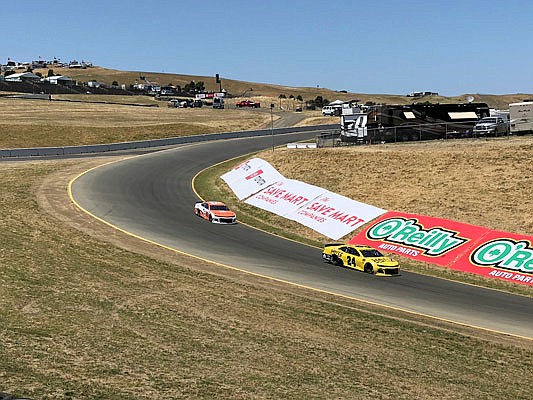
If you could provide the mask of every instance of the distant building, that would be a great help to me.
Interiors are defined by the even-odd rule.
[[[415,97],[415,98],[427,96],[437,96],[439,92],[435,92],[425,91],[424,92],[420,91],[421,92],[412,92],[406,95],[408,97]]]
[[[34,81],[39,81],[41,78],[37,75],[30,72],[25,72],[23,73],[17,73],[6,76],[5,79],[6,82],[13,82]]]
[[[75,82],[70,78],[66,76],[60,75],[56,75],[58,76],[51,76],[43,79],[43,81],[49,82],[51,84],[61,85],[68,86],[72,86]]]
[[[92,67],[92,63],[88,63],[84,61],[78,62],[77,60],[73,60],[69,62],[68,67],[70,69],[85,69],[88,67]]]
[[[31,67],[33,69],[40,69],[48,67],[46,61],[42,60],[34,60],[33,62],[32,60]]]
[[[87,81],[87,86],[93,88],[102,88],[106,86],[104,83],[96,81],[97,80],[93,80],[88,82]]]

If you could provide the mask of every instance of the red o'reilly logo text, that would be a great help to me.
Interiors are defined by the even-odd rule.
[[[533,249],[528,241],[517,241],[509,239],[497,239],[486,243],[476,249],[470,256],[470,261],[475,265],[482,267],[492,267],[530,274],[533,274]]]

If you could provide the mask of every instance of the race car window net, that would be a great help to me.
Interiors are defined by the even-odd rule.
[[[363,257],[381,257],[383,256],[378,250],[372,249],[374,250],[361,250]]]
[[[228,210],[228,207],[227,206],[219,205],[212,205],[211,208],[211,210]]]

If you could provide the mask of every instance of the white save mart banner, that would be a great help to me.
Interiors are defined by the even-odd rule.
[[[324,189],[298,181],[283,178],[280,181],[270,186],[250,197],[245,202],[284,217],[294,212],[299,208],[303,206],[316,197],[323,193]]]
[[[337,240],[386,212],[386,210],[353,200],[332,192],[326,191],[320,195],[286,216],[288,218],[298,222],[335,240]]]
[[[221,177],[230,187],[237,197],[241,200],[245,198],[278,181],[285,178],[269,163],[259,158],[253,158],[242,163],[230,171],[222,175]]]
[[[245,202],[302,224],[333,239],[337,240],[373,219],[385,213],[385,210],[359,202],[315,186],[298,181],[282,178],[284,179],[262,190],[249,198]]]

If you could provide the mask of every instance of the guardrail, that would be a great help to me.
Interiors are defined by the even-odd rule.
[[[98,153],[168,146],[206,141],[229,139],[259,136],[278,135],[291,133],[314,132],[318,134],[330,131],[338,125],[318,125],[316,126],[294,127],[258,130],[207,134],[169,138],[106,144],[101,144],[78,146],[50,147],[0,149],[0,158],[35,157],[60,156],[65,156],[92,153]]]

